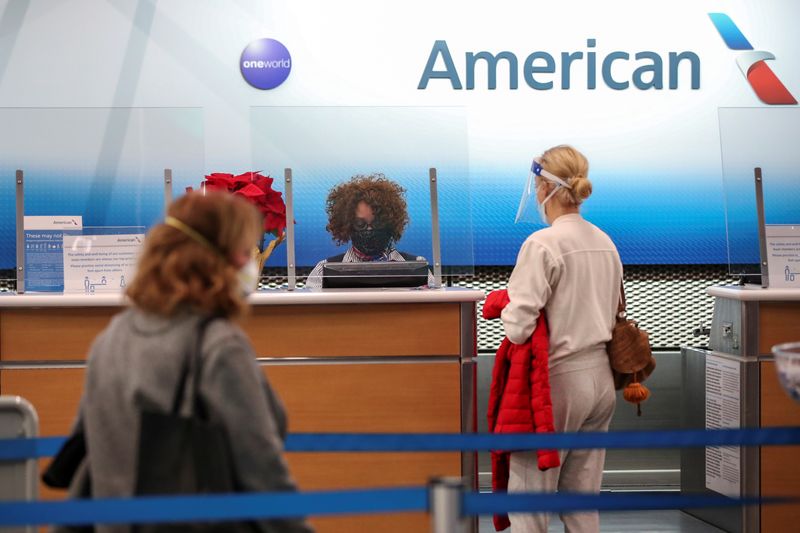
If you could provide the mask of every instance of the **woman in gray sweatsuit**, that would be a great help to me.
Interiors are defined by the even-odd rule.
[[[165,222],[154,227],[147,236],[135,279],[126,291],[132,307],[116,316],[94,342],[90,352],[79,416],[85,432],[92,498],[132,497],[136,482],[136,463],[141,409],[169,412],[184,358],[195,346],[199,321],[216,316],[207,326],[200,348],[203,363],[200,390],[212,421],[222,425],[227,435],[237,488],[242,491],[291,491],[296,489],[282,454],[287,423],[284,408],[257,365],[253,349],[243,331],[232,320],[247,310],[246,295],[254,289],[258,278],[251,261],[251,249],[261,232],[261,217],[247,201],[222,193],[190,193],[171,204]],[[269,520],[256,523],[258,530],[271,533],[306,533],[312,530],[301,520]],[[101,532],[129,532],[131,526],[110,525],[95,527]]]
[[[530,235],[522,245],[508,285],[509,303],[501,314],[507,337],[514,343],[524,343],[532,334],[541,310],[545,308],[549,327],[549,366],[554,425],[557,432],[607,431],[617,399],[605,345],[610,339],[619,300],[622,267],[616,246],[603,231],[581,217],[578,205],[591,194],[592,186],[588,179],[588,162],[580,152],[569,146],[557,146],[547,151],[531,165],[531,178],[535,178],[536,201],[542,221],[549,226]],[[539,472],[535,452],[511,453],[508,492],[531,492],[554,491],[596,493],[600,490],[605,450],[560,450],[561,467]],[[591,533],[600,531],[597,512],[564,514],[560,517],[569,533]],[[549,527],[547,514],[510,514],[512,533],[546,532]]]

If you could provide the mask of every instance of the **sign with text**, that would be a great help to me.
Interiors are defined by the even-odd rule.
[[[90,294],[123,291],[133,274],[140,249],[144,239],[144,233],[139,234],[79,235],[64,235],[63,244],[64,279],[64,292]]]
[[[800,289],[800,225],[779,224],[781,225],[765,225],[767,248],[767,252],[769,283],[769,288],[791,288]]]
[[[25,289],[29,292],[62,292],[64,288],[62,243],[64,230],[82,230],[82,216],[24,216],[25,258]]]
[[[706,357],[705,371],[706,391],[705,405],[706,409],[706,429],[740,428],[741,370],[740,363],[709,353]],[[734,446],[707,447],[705,451],[705,485],[708,489],[733,498],[741,497],[741,448]]]

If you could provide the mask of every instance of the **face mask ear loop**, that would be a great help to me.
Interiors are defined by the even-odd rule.
[[[553,190],[549,193],[541,203],[537,205],[537,209],[542,223],[549,225],[550,223],[547,219],[545,205],[555,194],[561,187],[560,185],[556,185]]]
[[[555,194],[556,194],[561,187],[561,186],[557,184],[554,188],[545,198],[542,202],[543,207]]]

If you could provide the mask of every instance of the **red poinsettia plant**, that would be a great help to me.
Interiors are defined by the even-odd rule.
[[[257,244],[256,258],[260,269],[276,247],[285,239],[286,217],[286,208],[281,192],[275,191],[272,187],[274,179],[259,172],[248,172],[237,175],[225,173],[213,173],[206,175],[200,189],[211,190],[219,190],[242,196],[255,205],[264,217],[264,232],[276,237],[265,246],[263,242]]]

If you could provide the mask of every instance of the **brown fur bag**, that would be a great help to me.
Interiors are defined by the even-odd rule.
[[[607,350],[616,390],[623,390],[623,396],[625,400],[637,404],[637,415],[641,415],[641,403],[649,398],[650,392],[642,383],[648,378],[655,368],[656,364],[650,346],[648,333],[639,327],[637,322],[626,317],[626,303],[624,289],[621,284],[619,307],[611,339],[607,344]]]

